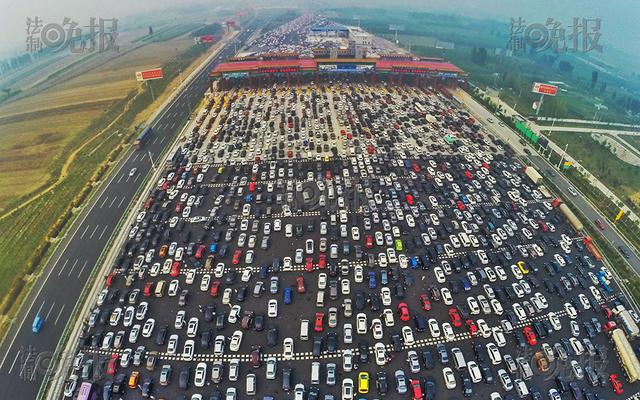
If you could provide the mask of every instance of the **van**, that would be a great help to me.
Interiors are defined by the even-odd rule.
[[[514,386],[519,397],[523,398],[529,395],[529,391],[524,381],[520,379],[515,379],[514,382]]]
[[[162,280],[157,283],[154,294],[155,294],[155,297],[163,297],[164,295],[165,290],[166,286],[166,281]]]
[[[308,340],[309,328],[309,320],[304,319],[306,320],[301,320],[300,327],[300,340],[306,341]]]
[[[322,308],[323,306],[324,308],[324,294],[325,294],[324,290],[321,290],[317,292],[316,303],[316,307]]]
[[[246,394],[249,395],[255,395],[257,390],[256,374],[251,373],[246,376]]]
[[[320,363],[318,362],[314,362],[312,363],[311,374],[311,384],[316,385],[320,384]]]
[[[462,352],[459,348],[452,348],[451,350],[455,367],[457,370],[461,370],[466,368],[466,364],[463,353]]]
[[[533,376],[533,372],[531,367],[529,363],[522,357],[517,357],[516,361],[518,365],[518,370],[520,375],[523,380],[527,380],[531,378]]]

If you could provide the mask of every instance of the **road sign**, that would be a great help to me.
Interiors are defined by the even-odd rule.
[[[554,96],[557,94],[558,90],[558,86],[547,84],[536,82],[533,85],[532,92],[537,94]]]
[[[405,30],[405,26],[404,25],[390,24],[389,26],[389,30],[398,31],[403,31]]]
[[[616,216],[615,221],[616,221],[620,220],[624,213],[624,210],[622,209],[621,208]]]
[[[143,81],[157,79],[162,79],[163,77],[163,72],[161,68],[154,68],[156,69],[152,69],[140,71],[136,71],[136,77],[137,81]]]

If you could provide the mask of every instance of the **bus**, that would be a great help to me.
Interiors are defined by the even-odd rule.
[[[640,363],[623,330],[618,328],[612,331],[611,336],[611,340],[613,341],[615,349],[618,355],[620,363],[624,370],[630,383],[632,383],[640,379]]]
[[[599,271],[597,275],[597,277],[600,283],[605,290],[607,294],[611,294],[613,291],[613,290],[608,284],[606,280],[606,276],[604,271]]]
[[[619,324],[622,326],[628,336],[633,338],[639,335],[640,330],[628,310],[622,310],[616,316]]]
[[[32,332],[35,333],[39,333],[41,329],[42,325],[44,321],[41,315],[38,313],[35,317],[32,326]]]
[[[83,382],[80,387],[77,398],[77,400],[98,400],[98,389],[97,384],[89,382]]]
[[[152,130],[151,126],[147,127],[139,134],[134,143],[134,148],[137,150],[141,149],[144,144],[146,140],[150,135]]]

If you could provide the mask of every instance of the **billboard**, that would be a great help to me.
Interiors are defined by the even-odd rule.
[[[249,74],[246,72],[232,72],[228,73],[223,73],[223,77],[232,79],[243,78],[247,77]]]
[[[203,43],[212,43],[214,40],[214,36],[212,35],[204,35],[200,36],[200,42]]]
[[[533,85],[532,92],[535,93],[545,95],[555,96],[557,94],[558,90],[558,86],[547,84],[536,82],[535,81]]]
[[[362,73],[372,71],[374,66],[370,64],[319,64],[317,69],[321,72],[339,72],[358,73]]]
[[[161,68],[154,68],[156,69],[152,69],[140,71],[136,71],[135,76],[136,74],[136,80],[139,81],[143,81],[157,79],[162,79],[163,77],[163,72]]]
[[[398,31],[403,31],[405,30],[405,26],[403,25],[394,24],[390,24],[389,26],[389,30]]]

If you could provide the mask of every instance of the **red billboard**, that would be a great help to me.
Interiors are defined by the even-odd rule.
[[[204,35],[200,36],[200,42],[203,43],[212,43],[214,40],[214,36],[212,35]]]
[[[547,84],[536,82],[535,82],[532,89],[532,92],[535,93],[546,95],[554,96],[557,94],[558,90],[558,86]]]
[[[163,78],[163,72],[161,68],[154,68],[156,69],[152,69],[140,71],[136,71],[136,77],[137,81],[143,81],[155,79],[159,79]]]

